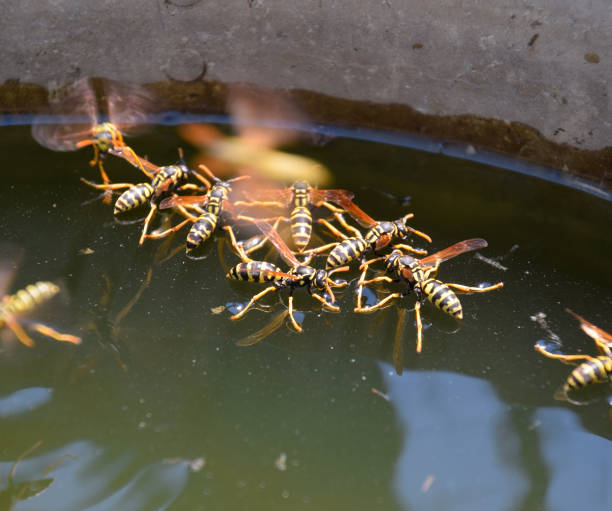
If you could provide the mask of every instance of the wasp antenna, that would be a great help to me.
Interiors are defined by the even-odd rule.
[[[231,179],[227,181],[228,183],[240,181],[241,180],[250,179],[253,177],[249,175],[244,175],[242,176],[236,177]]]
[[[199,164],[198,167],[201,170],[206,174],[212,179],[216,182],[219,182],[222,181],[211,172],[210,169],[203,164]]]
[[[330,275],[337,272],[342,272],[349,271],[350,267],[348,266],[343,266],[341,267],[335,268],[328,272],[329,276]]]
[[[184,153],[182,147],[179,147],[178,149],[179,159],[182,163],[184,160]]]

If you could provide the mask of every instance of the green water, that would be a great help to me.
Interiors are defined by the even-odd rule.
[[[354,283],[339,299],[341,314],[322,312],[305,292],[296,292],[296,307],[305,314],[301,336],[283,326],[256,346],[240,347],[233,343],[265,326],[287,304],[286,294],[264,300],[267,311],[253,310],[242,321],[230,322],[228,310],[213,315],[211,308],[246,302],[261,286],[226,281],[214,240],[202,261],[190,261],[181,254],[153,268],[151,284],[116,329],[116,317],[139,289],[160,244],[152,241],[138,248],[139,226],[114,223],[111,207],[94,200],[96,193],[79,182],[78,176],[97,177],[87,164],[90,152],[57,153],[35,145],[26,128],[0,128],[1,224],[3,241],[24,251],[10,292],[39,280],[60,281],[66,293],[40,317],[60,330],[83,336],[80,347],[56,343],[37,336],[34,350],[10,341],[0,347],[0,490],[4,490],[14,461],[39,440],[43,443],[18,464],[13,477],[13,492],[0,493],[0,507],[32,481],[46,490],[15,505],[20,510],[278,509],[541,510],[612,509],[612,427],[607,399],[612,390],[607,382],[574,396],[583,406],[557,401],[552,396],[573,368],[535,353],[532,346],[547,333],[529,317],[542,311],[568,353],[596,353],[592,342],[564,310],[567,306],[602,328],[612,332],[611,203],[554,184],[478,164],[389,145],[337,138],[320,147],[298,148],[333,169],[336,187],[354,190],[358,204],[375,218],[394,219],[409,211],[416,213],[412,226],[432,235],[431,253],[466,238],[484,237],[490,245],[479,253],[502,262],[506,272],[466,254],[443,264],[439,276],[444,281],[474,285],[504,281],[503,290],[461,297],[465,318],[460,324],[425,303],[423,307],[424,351],[417,356],[412,297],[397,302],[408,310],[402,377],[395,374],[391,357],[398,309],[394,306],[369,316],[352,313]],[[131,145],[160,165],[174,161],[179,140],[171,128],[161,128]],[[141,180],[139,175],[120,162],[108,161],[107,170],[117,180]],[[73,454],[48,474],[44,471],[64,454]],[[238,262],[226,248],[222,259],[227,266]],[[188,462],[199,459],[205,466],[193,471]],[[172,242],[178,246],[186,234],[183,230]]]

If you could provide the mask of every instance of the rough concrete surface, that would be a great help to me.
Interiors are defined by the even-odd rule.
[[[0,83],[10,80],[53,87],[84,76],[98,76],[141,83],[209,80],[221,82],[241,81],[277,88],[301,89],[345,99],[406,105],[426,115],[472,114],[479,117],[527,124],[554,142],[592,151],[612,145],[611,93],[612,1],[603,0],[466,0],[459,2],[448,0],[162,0],[79,0],[3,0]]]

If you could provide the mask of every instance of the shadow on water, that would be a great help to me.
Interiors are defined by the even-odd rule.
[[[296,293],[297,308],[304,313],[304,335],[282,327],[256,346],[240,347],[233,343],[265,326],[287,297],[269,297],[267,311],[251,311],[239,322],[230,322],[228,310],[216,309],[231,302],[245,302],[259,287],[225,280],[214,242],[203,261],[190,261],[179,255],[153,268],[151,283],[115,331],[112,321],[139,289],[158,247],[153,241],[138,249],[139,226],[114,223],[111,209],[99,201],[82,204],[96,195],[78,182],[78,175],[94,176],[86,152],[53,153],[35,145],[23,127],[3,127],[0,162],[5,178],[0,193],[3,209],[0,223],[5,239],[26,251],[12,289],[43,279],[62,279],[70,295],[69,315],[57,319],[84,339],[82,346],[68,346],[39,339],[32,351],[15,344],[4,344],[0,364],[0,492],[15,460],[39,439],[44,443],[17,466],[15,483],[42,479],[46,468],[64,454],[71,453],[48,477],[55,478],[45,491],[18,504],[18,509],[101,509],[302,509],[575,509],[578,504],[568,490],[575,483],[593,509],[608,509],[612,500],[604,476],[610,473],[612,426],[608,418],[609,383],[585,393],[585,407],[554,401],[553,396],[572,368],[536,354],[532,346],[547,333],[529,318],[542,311],[568,353],[591,352],[593,345],[563,308],[569,307],[608,331],[612,295],[610,202],[555,184],[471,162],[385,144],[336,138],[319,147],[298,147],[300,152],[321,161],[336,174],[334,187],[352,189],[360,206],[375,218],[397,218],[407,211],[415,212],[414,227],[433,236],[432,253],[463,239],[483,236],[490,245],[481,255],[499,260],[506,272],[468,254],[442,264],[440,279],[469,285],[504,280],[504,290],[461,297],[465,315],[461,326],[426,303],[422,310],[425,325],[423,353],[416,356],[412,298],[401,299],[409,314],[404,335],[404,374],[396,376],[391,361],[397,313],[394,307],[369,315],[354,315],[352,291],[340,295],[341,314],[320,312],[305,293]],[[173,162],[180,141],[169,127],[159,127],[132,145],[154,162]],[[136,182],[140,177],[119,163],[108,161],[109,174]],[[225,265],[236,262],[226,249]]]

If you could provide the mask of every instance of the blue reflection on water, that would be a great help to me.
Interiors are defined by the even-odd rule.
[[[54,391],[50,388],[40,387],[31,387],[18,390],[7,396],[0,398],[0,418],[4,419],[13,416],[19,415],[25,412],[32,411],[49,402]]]
[[[612,442],[587,432],[583,428],[576,413],[563,408],[543,408],[537,410],[535,416],[540,438],[541,454],[549,470],[550,480],[546,497],[546,508],[557,511],[598,510],[612,510]]]
[[[187,460],[171,461],[156,461],[142,468],[134,475],[130,474],[134,468],[134,453],[117,453],[96,445],[90,442],[81,441],[72,443],[39,456],[30,456],[20,461],[16,468],[13,483],[17,485],[47,477],[53,479],[49,487],[40,494],[19,502],[17,509],[24,510],[38,511],[54,509],[66,511],[144,510],[148,509],[165,510],[181,495],[188,481],[189,468]],[[13,466],[13,461],[0,462],[0,474],[8,474]],[[126,483],[117,489],[117,480],[124,481],[128,479]],[[0,488],[6,487],[7,482],[3,480],[0,484]],[[62,457],[68,454],[56,466],[52,468]]]
[[[400,377],[393,374],[392,366],[380,364],[384,374],[389,396],[405,433],[404,444],[395,468],[394,485],[398,501],[408,510],[482,510],[491,511],[516,509],[527,493],[529,486],[526,476],[522,473],[517,456],[519,441],[517,433],[511,429],[508,409],[486,381],[454,373],[409,371]]]

